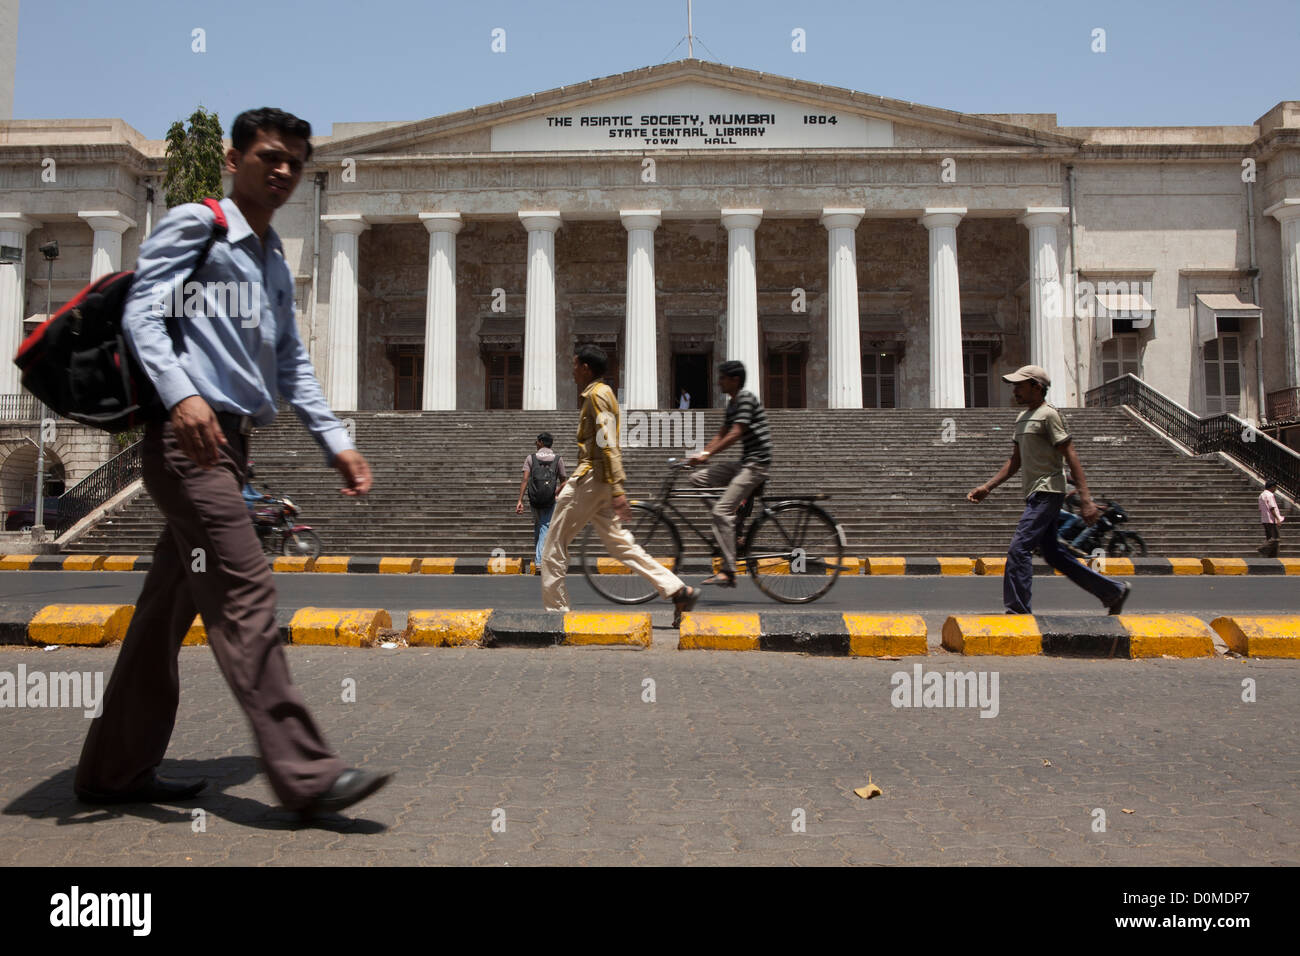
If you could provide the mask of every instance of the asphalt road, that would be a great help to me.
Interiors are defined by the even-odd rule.
[[[281,609],[292,610],[301,607],[380,607],[392,613],[395,628],[403,627],[408,610],[475,608],[518,609],[541,608],[540,577],[501,575],[353,575],[282,573],[274,575]],[[768,599],[746,578],[734,592],[709,589],[696,610],[901,612],[923,615],[933,634],[949,613],[1002,613],[1000,577],[966,576],[843,576],[824,598],[810,605],[782,605]],[[1224,613],[1300,613],[1300,576],[1145,576],[1131,579],[1135,589],[1125,607],[1125,613],[1187,613],[1207,621]],[[36,607],[49,603],[135,603],[145,574],[136,572],[59,572],[0,572],[0,602]],[[1035,611],[1105,613],[1093,597],[1062,578],[1049,576],[1034,578]],[[570,575],[569,587],[574,609],[609,609],[614,607],[594,593],[580,575]],[[666,601],[633,607],[650,611],[657,626],[673,616]]]
[[[70,782],[88,722],[80,709],[0,709],[0,865],[287,865],[809,864],[1300,865],[1300,734],[1300,662],[1224,659],[1142,661],[934,656],[902,662],[771,653],[679,652],[665,639],[647,648],[443,649],[286,648],[292,673],[332,745],[352,764],[398,772],[393,784],[349,813],[304,827],[274,804],[247,726],[207,648],[181,649],[181,709],[162,772],[210,780],[207,793],[175,806],[88,807],[73,799]],[[974,672],[985,685],[987,706],[903,707],[897,691],[918,666],[929,672]],[[0,648],[0,670],[109,671],[116,648]],[[869,801],[854,794],[870,780],[883,792]]]

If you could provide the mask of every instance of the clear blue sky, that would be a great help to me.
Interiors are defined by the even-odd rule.
[[[273,104],[304,116],[322,136],[338,121],[415,120],[685,57],[686,0],[473,0],[317,0],[285,4],[269,0],[21,0],[14,118],[121,118],[154,140],[199,104],[219,113],[224,127],[244,108]],[[696,57],[963,112],[1055,112],[1063,125],[1249,125],[1280,100],[1300,98],[1300,3],[1295,0],[1090,0],[1066,3],[1053,0],[695,0]],[[806,30],[807,53],[791,51],[791,30]],[[506,30],[506,53],[491,52],[491,31]],[[206,53],[191,52],[193,29],[206,30]],[[1092,53],[1094,28],[1106,30],[1106,53]]]

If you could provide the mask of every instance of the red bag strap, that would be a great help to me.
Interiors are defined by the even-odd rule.
[[[202,200],[202,204],[209,208],[214,214],[215,220],[214,225],[214,229],[224,235],[228,230],[228,223],[223,209],[221,208],[219,200],[209,197]]]

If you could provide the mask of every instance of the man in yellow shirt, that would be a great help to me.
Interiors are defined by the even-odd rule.
[[[619,445],[619,406],[612,390],[601,380],[607,366],[607,353],[594,345],[581,346],[573,360],[573,379],[582,390],[583,403],[577,436],[579,448],[578,464],[558,496],[542,558],[542,596],[546,610],[568,612],[570,603],[565,582],[570,541],[591,521],[612,556],[649,580],[661,597],[672,600],[675,608],[674,625],[679,621],[681,614],[692,609],[700,596],[700,589],[689,587],[645,552],[621,523],[632,517],[624,489],[625,478]]]
[[[1080,513],[1090,527],[1099,519],[1100,511],[1092,500],[1081,464],[1058,410],[1044,401],[1050,380],[1044,368],[1027,365],[1002,379],[1014,385],[1013,395],[1017,404],[1028,406],[1015,422],[1014,451],[997,475],[989,482],[970,491],[966,499],[978,504],[996,487],[1021,470],[1026,505],[1008,552],[1004,573],[1004,603],[1008,613],[1031,614],[1032,576],[1032,552],[1037,547],[1050,565],[1101,600],[1111,614],[1119,614],[1131,590],[1130,583],[1111,580],[1082,565],[1061,547],[1055,531],[1066,489],[1064,465],[1068,464],[1080,499]]]

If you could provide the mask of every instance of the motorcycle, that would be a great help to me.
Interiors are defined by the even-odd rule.
[[[1085,535],[1074,544],[1062,538],[1061,545],[1076,555],[1087,557],[1097,549],[1104,549],[1107,556],[1114,557],[1147,556],[1147,545],[1139,533],[1119,527],[1129,520],[1129,516],[1119,503],[1102,498],[1103,510],[1097,522],[1088,529]],[[1058,523],[1058,531],[1067,519],[1063,514]]]
[[[295,523],[300,509],[286,496],[280,498],[272,497],[255,505],[252,511],[253,524],[265,551],[274,554],[278,552],[291,557],[317,557],[323,548],[320,539],[310,526]]]

